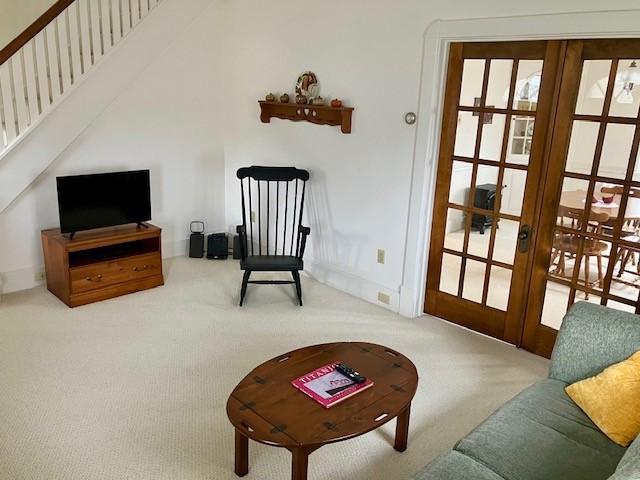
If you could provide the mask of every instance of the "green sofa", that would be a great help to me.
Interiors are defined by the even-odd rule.
[[[565,317],[554,349],[548,378],[533,385],[508,402],[456,445],[453,450],[442,455],[412,478],[416,480],[640,480],[640,436],[626,449],[609,440],[565,393],[564,388],[569,384],[594,375],[610,365],[626,359],[640,349],[640,316],[580,301],[572,307]]]

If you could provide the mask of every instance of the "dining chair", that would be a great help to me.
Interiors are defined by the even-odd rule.
[[[626,212],[620,212],[620,215],[624,215],[622,227],[620,234],[620,238],[628,241],[640,243],[640,218],[626,218]],[[636,258],[636,252],[626,247],[622,246],[618,248],[616,259],[620,261],[620,267],[617,276],[619,279],[623,274],[629,261],[636,267],[636,271],[640,274],[640,262]],[[623,195],[623,186],[607,187],[601,187],[601,193],[608,193],[616,195]],[[636,188],[630,188],[628,198],[640,198],[640,189]]]
[[[586,238],[584,242],[582,253],[584,267],[585,299],[589,297],[589,288],[596,283],[602,288],[604,278],[602,264],[602,257],[608,248],[608,244],[600,240]],[[560,276],[568,278],[566,271],[566,258],[575,259],[574,266],[578,261],[578,257],[580,242],[580,237],[573,233],[559,233],[555,236],[552,248],[552,263],[557,262],[557,267],[554,273]],[[569,220],[571,228],[580,229],[580,224],[584,212],[583,210],[560,205],[558,209],[558,215],[561,226],[565,226],[565,219]],[[602,226],[609,220],[609,215],[605,213],[597,213],[589,211],[587,233],[601,234]],[[595,282],[590,282],[590,263],[591,257],[596,257],[598,276]]]
[[[244,271],[240,297],[240,307],[243,304],[248,284],[295,284],[299,305],[302,306],[302,292],[299,272],[303,270],[303,258],[310,229],[302,224],[306,185],[310,177],[308,171],[291,167],[276,167],[253,166],[238,169],[237,174],[241,186],[242,224],[236,227],[240,242],[240,269]],[[278,279],[249,281],[251,274],[258,271],[265,272],[290,272],[294,281]]]

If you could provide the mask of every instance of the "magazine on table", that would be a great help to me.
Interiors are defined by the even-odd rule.
[[[328,408],[356,394],[373,386],[374,382],[368,379],[361,383],[357,383],[334,368],[341,362],[332,362],[296,379],[292,381],[292,385],[325,407]]]

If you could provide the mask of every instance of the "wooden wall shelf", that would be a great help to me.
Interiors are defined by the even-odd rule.
[[[305,121],[316,124],[323,125],[340,126],[343,134],[351,134],[352,111],[355,109],[351,107],[345,107],[317,106],[304,104],[286,103],[259,101],[261,112],[260,120],[264,123],[270,123],[271,118],[278,118],[293,121]]]

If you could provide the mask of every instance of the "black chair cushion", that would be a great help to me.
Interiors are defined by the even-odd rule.
[[[303,270],[303,261],[295,256],[248,256],[240,265],[242,270],[261,271],[299,271]]]

